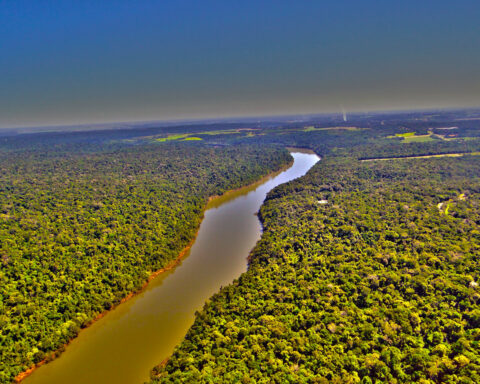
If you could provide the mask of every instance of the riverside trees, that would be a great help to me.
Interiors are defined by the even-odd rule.
[[[251,255],[249,270],[230,286],[224,288],[206,304],[182,343],[165,366],[157,367],[152,373],[153,379],[162,382],[244,382],[393,383],[412,382],[435,383],[480,383],[480,292],[479,288],[480,246],[480,156],[469,156],[454,158],[407,159],[360,163],[357,158],[369,148],[361,143],[342,153],[332,151],[304,177],[278,187],[270,193],[260,212],[264,228],[263,236]],[[430,143],[417,143],[406,152],[417,154],[430,147]],[[322,148],[325,144],[312,141],[309,146]],[[449,206],[448,210],[438,208],[442,201]],[[329,204],[319,204],[318,200],[327,200]]]
[[[121,146],[107,151],[94,147],[79,152],[68,146],[18,150],[0,153],[0,362],[0,382],[10,382],[17,374],[44,359],[69,340],[100,313],[111,308],[129,293],[138,290],[152,273],[172,261],[193,237],[199,225],[207,198],[252,182],[287,163],[290,158],[287,151],[282,149],[238,146],[225,148],[214,148],[185,143],[163,145]]]

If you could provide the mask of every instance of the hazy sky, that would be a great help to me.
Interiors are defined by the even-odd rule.
[[[0,0],[0,127],[114,121],[281,114],[338,111],[343,103],[347,110],[473,106],[480,106],[480,0],[404,0],[350,0],[302,0],[140,1],[87,1]]]

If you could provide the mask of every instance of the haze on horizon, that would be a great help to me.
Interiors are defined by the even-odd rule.
[[[471,0],[451,1],[438,0],[390,2],[376,0],[277,1],[117,1],[114,6],[104,1],[18,1],[0,4],[0,128],[42,125],[206,118],[216,117],[339,112],[343,106],[348,110],[373,110],[480,106],[480,2]]]

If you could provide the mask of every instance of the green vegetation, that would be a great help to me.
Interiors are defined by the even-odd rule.
[[[323,159],[307,176],[272,190],[260,212],[265,232],[250,257],[250,270],[207,302],[185,339],[167,363],[153,369],[153,381],[187,382],[450,383],[480,383],[480,229],[480,140],[478,121],[461,119],[456,111],[430,115],[421,113],[349,116],[348,128],[340,117],[313,118],[309,121],[279,121],[123,129],[107,131],[0,136],[0,382],[9,382],[21,371],[49,356],[95,317],[141,287],[151,273],[171,262],[196,233],[208,197],[248,183],[289,161],[284,146],[314,149]],[[386,157],[390,161],[360,161]],[[454,136],[444,129],[455,126]]]
[[[480,383],[480,291],[477,284],[480,278],[480,234],[477,223],[480,219],[480,159],[473,157],[464,157],[367,163],[360,163],[346,158],[324,159],[305,177],[271,191],[261,211],[265,234],[251,255],[249,270],[232,285],[223,289],[208,302],[184,340],[165,367],[159,367],[153,372],[164,382],[266,382],[371,383],[375,382]],[[436,207],[439,201],[457,199],[447,215],[441,215]],[[317,204],[320,199],[328,200],[328,205]],[[457,198],[462,192],[468,197],[463,200]]]
[[[398,133],[394,135],[390,136],[387,137],[390,138],[401,138],[403,143],[422,142],[427,142],[432,141],[436,139],[441,139],[440,135],[433,135],[432,132],[428,132],[428,134],[420,135],[416,135],[416,132],[407,132],[405,133]]]
[[[286,150],[252,146],[213,148],[190,143],[172,143],[168,145],[152,145],[123,148],[114,151],[82,153],[57,151],[49,152],[35,150],[0,153],[0,362],[0,383],[10,382],[16,375],[44,359],[72,338],[97,315],[117,304],[130,293],[140,289],[151,273],[172,262],[195,235],[208,197],[248,184],[287,163],[290,158]]]
[[[480,232],[478,228],[480,221],[480,158],[470,155],[478,151],[479,141],[392,142],[388,137],[397,133],[400,128],[385,123],[385,127],[359,131],[327,130],[323,131],[265,130],[257,141],[315,149],[323,158],[305,177],[278,187],[270,193],[260,213],[265,232],[250,257],[249,270],[231,285],[224,288],[210,299],[197,315],[195,323],[169,360],[152,371],[153,382],[334,383],[480,383]],[[412,159],[408,156],[443,155],[451,153],[466,155]],[[400,158],[389,161],[359,162],[376,157]]]
[[[216,130],[210,131],[198,132],[198,134],[205,135],[222,135],[227,134],[225,135],[235,134],[241,132],[241,130],[237,129],[233,129],[235,130]]]
[[[178,135],[174,135],[168,136],[164,138],[160,138],[154,139],[158,142],[163,142],[175,140],[186,139],[188,136],[188,134],[180,134]]]
[[[165,142],[177,140],[186,141],[198,141],[203,140],[203,138],[194,136],[190,136],[189,132],[184,134],[178,134],[170,135],[166,137],[155,138],[154,141],[161,142]],[[194,133],[197,135],[215,136],[220,135],[230,135],[242,133],[244,131],[246,131],[248,136],[252,135],[249,129],[237,129],[233,130],[217,130],[198,132]]]
[[[353,131],[357,131],[367,129],[369,128],[361,128],[353,126],[340,126],[326,127],[316,128],[313,126],[308,126],[303,129],[304,132],[321,131],[328,131],[333,130],[337,131],[338,130]]]
[[[451,203],[447,203],[447,206],[444,212],[446,216],[447,215],[449,214],[449,208],[450,210]]]
[[[420,136],[415,136],[405,137],[403,141],[404,143],[419,142],[427,142],[435,140],[436,139],[432,138],[432,135],[422,135]]]
[[[399,133],[395,134],[395,137],[401,137],[405,138],[409,137],[413,137],[415,136],[415,132],[408,132],[404,133]]]

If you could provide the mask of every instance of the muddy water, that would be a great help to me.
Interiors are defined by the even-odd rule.
[[[315,154],[290,151],[295,161],[290,168],[257,184],[215,199],[208,206],[197,237],[186,258],[175,268],[156,277],[141,294],[122,304],[79,334],[59,358],[41,367],[23,381],[28,384],[94,384],[98,383],[139,384],[148,380],[151,368],[170,355],[176,345],[180,343],[194,319],[194,313],[201,308],[206,300],[221,287],[230,283],[247,269],[247,256],[261,236],[261,226],[256,215],[267,193],[275,187],[305,174],[319,159]]]

